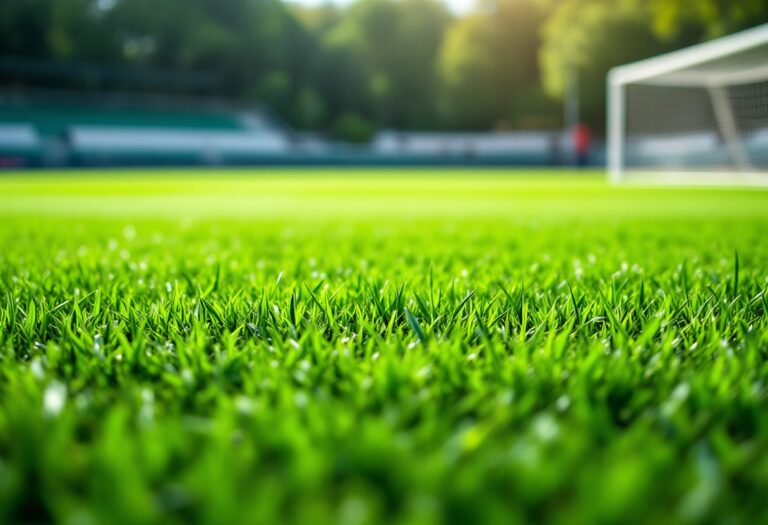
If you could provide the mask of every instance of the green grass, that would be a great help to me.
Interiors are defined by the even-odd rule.
[[[730,190],[631,189],[606,187],[600,175],[474,171],[286,171],[115,172],[20,174],[0,177],[0,523],[187,523],[558,523],[756,523],[768,521],[765,492],[768,481],[768,240],[768,193]]]

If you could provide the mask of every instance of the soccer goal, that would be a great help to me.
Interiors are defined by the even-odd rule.
[[[671,53],[612,69],[608,79],[608,130],[607,157],[609,176],[613,183],[629,181],[634,183],[768,186],[768,23],[743,32]]]

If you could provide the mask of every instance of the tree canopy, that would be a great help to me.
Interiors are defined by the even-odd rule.
[[[206,74],[216,79],[205,93],[268,105],[295,127],[361,137],[365,129],[488,129],[514,127],[555,127],[561,125],[561,103],[568,74],[579,78],[582,118],[598,129],[602,126],[605,74],[610,67],[768,21],[768,3],[760,0],[477,0],[474,10],[461,16],[452,15],[440,0],[359,0],[346,7],[323,5],[315,7],[272,0],[4,0],[0,4],[0,78],[4,85],[57,87],[63,81],[28,74],[8,66],[10,60],[33,60],[43,64],[99,64],[125,68]],[[159,90],[163,86],[151,85],[128,86],[128,90]],[[83,89],[110,89],[92,80]],[[200,91],[191,82],[175,91]]]

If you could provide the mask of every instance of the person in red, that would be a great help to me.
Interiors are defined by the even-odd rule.
[[[577,165],[581,167],[586,166],[588,163],[591,146],[591,132],[588,126],[583,123],[577,123],[572,130],[572,138],[573,146],[576,157]]]

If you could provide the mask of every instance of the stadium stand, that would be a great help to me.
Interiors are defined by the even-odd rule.
[[[469,159],[473,158],[507,160],[514,163],[535,165],[556,163],[565,138],[558,132],[506,132],[484,133],[457,133],[403,132],[385,131],[377,134],[372,143],[372,149],[379,155],[399,155],[407,157],[442,157],[450,159]]]
[[[31,97],[26,94],[22,97],[12,95],[0,96],[0,156],[4,165],[95,165],[154,164],[217,164],[257,162],[266,158],[286,155],[291,149],[290,132],[263,109],[234,107],[223,104],[202,104],[198,101],[110,97],[106,99],[82,100],[87,97]]]
[[[18,167],[34,163],[38,158],[40,151],[40,138],[33,126],[26,124],[22,124],[6,123],[0,120],[0,168]]]
[[[0,151],[5,152],[11,152],[18,151],[22,152],[29,151],[35,151],[39,146],[39,137],[36,130],[32,125],[24,124],[0,123]]]
[[[26,90],[22,93],[0,92],[0,167],[51,166],[224,165],[290,164],[295,165],[488,165],[549,166],[567,163],[570,146],[568,135],[558,131],[506,132],[413,132],[381,131],[367,144],[348,144],[329,140],[322,135],[291,130],[264,108],[243,106],[226,101],[115,93],[85,94],[81,92],[52,91],[38,92]]]

